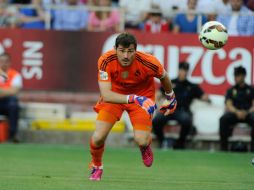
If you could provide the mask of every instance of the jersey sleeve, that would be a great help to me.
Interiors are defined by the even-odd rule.
[[[204,92],[200,87],[200,86],[195,84],[193,87],[194,97],[195,98],[196,98],[200,99],[204,93]]]
[[[254,100],[254,87],[250,87],[251,89],[251,96],[253,102]]]
[[[164,72],[164,68],[160,62],[156,57],[153,57],[149,59],[151,60],[146,64],[148,65],[150,69],[149,70],[150,73],[149,74],[159,79],[163,77],[165,73]]]
[[[20,74],[17,74],[13,79],[11,83],[12,88],[13,87],[22,88],[23,86],[22,78]]]
[[[109,82],[111,81],[110,68],[107,63],[106,60],[106,58],[102,56],[101,56],[98,61],[98,81],[101,82]]]
[[[233,89],[228,89],[225,96],[225,102],[228,100],[232,100],[232,93]]]

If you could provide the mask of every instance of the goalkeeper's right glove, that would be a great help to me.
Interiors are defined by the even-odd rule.
[[[154,101],[149,98],[142,96],[132,95],[128,95],[127,98],[128,103],[134,103],[140,106],[151,116],[152,116],[154,112],[157,107]]]
[[[175,97],[174,91],[172,91],[172,92],[168,94],[166,93],[165,92],[166,98],[166,99],[163,103],[160,109],[160,112],[164,114],[164,115],[168,115],[174,113],[175,110],[177,106],[177,101]]]

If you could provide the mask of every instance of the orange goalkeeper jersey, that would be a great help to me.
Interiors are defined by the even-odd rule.
[[[159,78],[163,76],[164,72],[164,68],[157,59],[153,55],[138,51],[137,51],[133,62],[130,66],[124,67],[120,64],[117,58],[116,51],[112,50],[107,52],[100,57],[98,61],[98,81],[103,82],[111,82],[112,86],[112,91],[122,94],[133,94],[141,96],[145,96],[154,100],[155,98],[155,90],[154,77]]]

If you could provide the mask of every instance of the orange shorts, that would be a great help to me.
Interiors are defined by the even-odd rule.
[[[114,124],[116,121],[120,120],[123,111],[127,111],[134,129],[135,130],[151,131],[152,127],[152,117],[143,109],[139,105],[135,104],[117,104],[101,102],[99,102],[95,105],[94,110],[98,113],[97,120],[103,121]]]

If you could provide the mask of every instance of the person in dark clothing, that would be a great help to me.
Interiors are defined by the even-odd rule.
[[[246,73],[246,69],[241,66],[234,68],[235,85],[229,88],[226,93],[225,97],[225,101],[226,111],[220,119],[220,147],[222,151],[228,151],[228,139],[232,134],[234,125],[240,122],[247,123],[252,127],[251,136],[252,140],[251,141],[251,151],[254,152],[254,88],[245,82]]]
[[[165,139],[163,130],[168,121],[172,120],[176,120],[181,126],[180,133],[179,137],[173,145],[174,149],[184,149],[185,147],[186,139],[192,127],[192,114],[190,108],[192,101],[196,98],[205,101],[210,102],[208,95],[204,93],[202,89],[196,84],[191,83],[187,78],[189,68],[189,64],[186,62],[179,62],[179,70],[178,77],[172,80],[172,85],[176,96],[177,102],[177,106],[176,111],[172,114],[165,116],[158,111],[153,119],[153,130],[158,139],[159,147],[161,148]],[[162,88],[160,90],[161,95],[164,96],[164,92]]]

